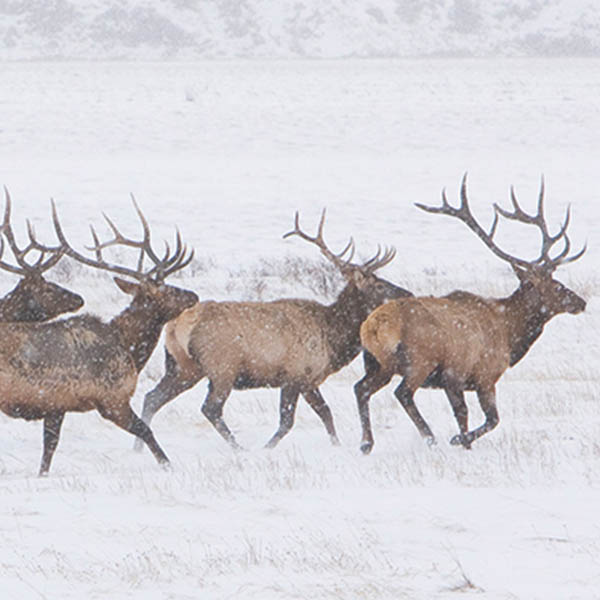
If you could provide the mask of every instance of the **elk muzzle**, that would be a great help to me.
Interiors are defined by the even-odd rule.
[[[575,293],[569,290],[568,293],[563,300],[563,304],[564,310],[570,314],[578,314],[584,311],[587,305],[586,301],[579,296]]]

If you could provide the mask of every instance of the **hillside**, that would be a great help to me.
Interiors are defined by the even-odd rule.
[[[485,3],[472,0],[384,0],[357,2],[334,0],[324,3],[318,0],[272,2],[267,0],[4,0],[0,4],[0,60],[73,59],[189,59],[247,57],[294,58],[461,56],[600,56],[600,7],[591,0],[493,0]]]

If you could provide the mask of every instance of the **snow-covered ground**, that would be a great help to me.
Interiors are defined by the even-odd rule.
[[[68,414],[49,478],[36,479],[41,449],[41,426],[0,416],[2,436],[0,459],[0,589],[2,598],[229,598],[448,599],[471,593],[489,599],[595,598],[600,584],[600,421],[597,395],[600,360],[600,193],[598,189],[600,60],[511,60],[117,63],[3,63],[0,91],[0,179],[13,195],[15,229],[24,240],[24,217],[32,219],[39,237],[51,241],[49,197],[55,198],[66,233],[79,246],[89,241],[88,222],[100,224],[103,210],[133,236],[139,228],[128,194],[133,192],[152,224],[155,239],[172,238],[175,224],[196,251],[197,261],[176,282],[196,290],[203,299],[303,296],[328,301],[334,297],[318,286],[314,268],[322,266],[315,248],[296,238],[281,240],[299,208],[305,229],[315,228],[321,209],[327,207],[326,239],[340,250],[351,234],[364,258],[380,244],[394,244],[399,255],[381,274],[418,293],[443,293],[458,287],[487,295],[507,295],[517,283],[512,273],[460,223],[416,210],[412,202],[438,203],[442,186],[455,201],[462,175],[468,169],[472,207],[483,223],[491,219],[491,202],[508,203],[511,182],[525,207],[533,208],[543,172],[549,221],[558,227],[568,203],[572,206],[571,238],[575,249],[588,242],[587,255],[556,275],[589,301],[585,314],[553,319],[525,359],[503,377],[497,389],[502,423],[467,452],[446,443],[457,428],[442,392],[418,391],[417,401],[440,443],[427,448],[387,388],[371,399],[376,447],[368,458],[358,452],[360,432],[352,385],[362,374],[359,360],[321,386],[333,413],[343,446],[332,448],[320,423],[304,404],[299,407],[296,426],[275,451],[261,449],[277,425],[278,393],[272,390],[233,392],[224,415],[248,452],[234,455],[198,410],[207,388],[204,382],[163,409],[152,422],[155,434],[174,464],[173,473],[162,472],[148,452],[134,454],[132,438],[95,414]],[[108,276],[64,263],[56,269],[55,279],[83,293],[88,310],[109,317],[127,303]],[[500,242],[510,250],[533,258],[538,248],[525,227],[503,227]],[[160,345],[141,377],[133,403],[135,410],[163,373]],[[0,293],[10,290],[14,279],[2,273]],[[482,418],[474,398],[469,398],[474,423]]]

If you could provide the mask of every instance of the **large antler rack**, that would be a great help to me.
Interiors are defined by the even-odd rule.
[[[11,225],[11,199],[8,189],[4,185],[5,199],[5,207],[3,219],[0,230],[4,237],[0,236],[0,258],[3,254],[5,246],[4,239],[5,237],[18,266],[0,260],[0,268],[21,276],[41,275],[56,264],[66,252],[66,248],[61,244],[57,246],[48,246],[37,242],[32,224],[27,220],[27,229],[30,242],[23,248],[18,247]],[[26,257],[31,252],[37,252],[38,258],[32,263],[27,262]]]
[[[394,248],[386,248],[381,256],[382,250],[380,246],[374,256],[369,259],[362,265],[358,265],[351,262],[355,252],[355,245],[352,236],[345,248],[337,254],[331,251],[327,246],[324,240],[323,235],[324,224],[326,215],[326,209],[323,209],[316,236],[311,236],[302,231],[299,224],[299,212],[296,210],[295,217],[294,229],[283,235],[283,239],[295,235],[297,235],[307,241],[316,245],[320,249],[322,254],[331,262],[343,273],[353,269],[360,269],[364,274],[372,273],[386,265],[394,259],[396,252]]]
[[[509,263],[514,268],[530,269],[538,268],[552,273],[559,265],[575,261],[582,256],[586,249],[585,244],[581,251],[571,257],[567,257],[570,250],[570,241],[566,232],[570,218],[570,208],[568,208],[565,219],[558,233],[553,236],[549,233],[544,214],[544,184],[543,177],[539,194],[537,214],[531,215],[522,210],[517,200],[513,187],[511,185],[511,199],[513,207],[512,212],[502,208],[494,202],[494,218],[490,229],[487,233],[476,220],[472,214],[467,196],[467,172],[462,179],[460,195],[460,206],[457,208],[450,205],[447,199],[445,189],[442,190],[442,205],[438,207],[433,207],[418,203],[414,203],[417,207],[427,212],[452,216],[462,221],[478,236],[495,255]],[[542,246],[539,257],[533,260],[525,260],[507,253],[497,246],[493,239],[498,225],[499,216],[515,221],[536,226],[540,230],[542,237]],[[550,257],[550,252],[553,246],[561,240],[565,243],[561,252],[554,258]]]
[[[544,194],[545,190],[544,179],[542,175],[536,214],[532,215],[525,212],[520,206],[513,186],[511,186],[511,200],[514,210],[511,212],[494,203],[496,219],[499,214],[508,219],[523,223],[535,225],[540,230],[542,237],[542,245],[540,255],[534,262],[535,265],[552,272],[560,265],[572,262],[581,257],[587,248],[586,243],[578,253],[568,257],[571,246],[567,231],[570,221],[570,205],[568,205],[563,223],[558,232],[554,236],[549,233],[544,213]],[[550,256],[551,248],[561,241],[564,243],[563,249],[554,257]]]
[[[64,245],[66,254],[79,262],[90,266],[133,278],[141,281],[152,279],[157,282],[161,282],[169,275],[185,267],[193,260],[194,250],[188,252],[187,247],[183,245],[179,231],[176,232],[175,250],[172,254],[169,245],[165,241],[165,251],[162,257],[156,254],[152,247],[150,229],[147,221],[137,203],[133,194],[132,197],[133,204],[142,224],[143,236],[141,240],[132,239],[123,235],[111,219],[103,213],[104,218],[114,235],[113,239],[101,243],[93,226],[90,227],[94,245],[87,248],[96,254],[95,260],[80,253],[71,246],[65,236],[59,221],[56,205],[52,199],[52,211],[54,227],[59,241]],[[103,250],[113,246],[125,246],[140,250],[136,270],[109,262],[104,259]],[[144,272],[144,263],[146,257],[154,264],[148,271]]]

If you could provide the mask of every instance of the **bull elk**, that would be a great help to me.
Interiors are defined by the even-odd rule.
[[[18,247],[10,222],[11,214],[11,198],[5,186],[5,205],[4,218],[0,230],[3,235],[0,239],[0,268],[21,278],[15,288],[0,300],[0,322],[12,322],[16,321],[35,322],[46,321],[66,312],[74,312],[83,306],[83,299],[77,294],[44,279],[43,274],[59,262],[65,253],[62,246],[40,248],[34,241],[32,227],[28,222],[29,243],[23,248]],[[15,259],[16,265],[11,264],[2,259],[5,247],[4,237]],[[33,263],[27,262],[27,256],[32,251],[37,252],[37,259]]]
[[[360,335],[363,347],[373,358],[370,371],[354,386],[362,427],[361,449],[365,454],[371,451],[373,444],[369,412],[369,400],[371,395],[388,383],[395,373],[404,377],[394,393],[423,437],[432,443],[435,437],[413,402],[413,395],[419,387],[444,388],[461,432],[451,439],[451,444],[470,448],[473,441],[495,428],[499,421],[494,386],[505,371],[520,361],[541,334],[546,323],[556,315],[563,313],[577,314],[585,310],[586,302],[575,293],[552,277],[558,266],[573,262],[582,256],[586,248],[569,257],[571,245],[567,232],[570,216],[569,209],[560,230],[552,236],[549,232],[544,214],[544,184],[542,179],[536,214],[529,214],[519,206],[513,187],[511,191],[512,210],[505,210],[494,203],[494,219],[489,232],[485,231],[472,215],[467,197],[466,173],[462,180],[460,205],[457,209],[449,204],[443,190],[441,207],[415,205],[426,212],[456,217],[467,225],[495,255],[510,265],[519,281],[519,287],[507,298],[489,299],[463,291],[456,291],[442,298],[426,297],[395,300],[375,310],[362,325]],[[497,246],[493,239],[500,216],[513,221],[535,226],[541,234],[541,250],[538,258],[529,261],[510,255]],[[464,397],[465,390],[476,391],[480,405],[485,415],[485,423],[470,432],[468,428],[468,412]],[[549,253],[560,243],[563,247],[553,258]]]
[[[327,306],[314,301],[299,299],[283,299],[271,302],[202,302],[184,312],[166,327],[166,371],[161,381],[145,396],[142,418],[147,424],[161,407],[205,377],[209,380],[208,393],[201,410],[223,438],[236,450],[239,445],[222,417],[224,405],[232,390],[268,387],[280,388],[280,425],[266,446],[273,447],[292,429],[298,399],[301,394],[319,417],[334,444],[339,444],[330,409],[318,389],[325,379],[352,361],[361,350],[359,335],[360,324],[373,309],[389,299],[410,295],[407,291],[375,276],[375,271],[388,264],[396,256],[393,249],[381,251],[361,265],[351,263],[355,245],[352,239],[341,253],[335,254],[327,246],[323,238],[325,211],[323,211],[316,237],[309,236],[300,229],[298,212],[295,218],[295,228],[283,237],[296,235],[318,247],[325,258],[334,264],[346,280],[346,285],[334,303]]]
[[[185,267],[192,259],[193,253],[188,253],[178,233],[174,252],[168,248],[161,258],[152,249],[148,224],[134,200],[135,207],[143,226],[143,240],[136,240],[124,237],[110,219],[106,218],[114,234],[114,239],[101,243],[92,227],[94,259],[79,253],[66,240],[53,203],[53,218],[57,236],[67,255],[84,264],[134,279],[136,283],[115,276],[116,285],[124,292],[133,296],[130,305],[106,324],[95,316],[87,315],[46,323],[0,323],[0,410],[10,416],[31,420],[44,419],[43,448],[40,475],[47,474],[59,437],[65,412],[82,412],[96,409],[105,418],[143,440],[148,446],[159,463],[168,463],[167,457],[156,441],[150,428],[137,417],[130,407],[130,399],[134,392],[139,374],[157,343],[163,325],[199,300],[195,293],[164,284],[164,279],[170,274]],[[104,248],[122,245],[139,250],[137,270],[106,262],[103,256]],[[143,270],[148,258],[153,265]]]

